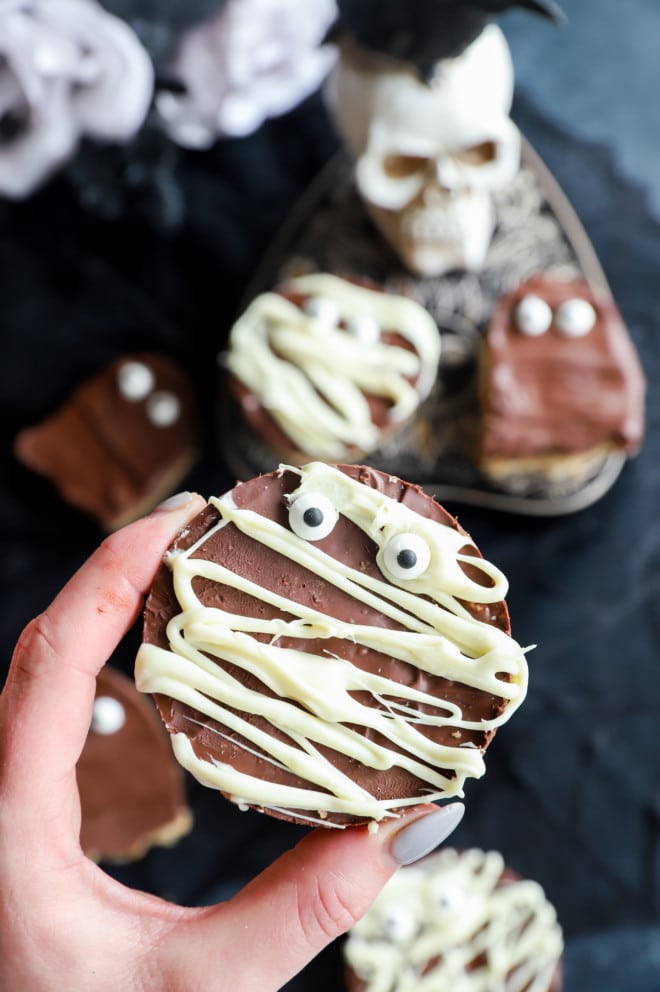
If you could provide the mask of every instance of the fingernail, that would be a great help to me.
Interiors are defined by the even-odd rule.
[[[417,819],[408,825],[401,828],[392,841],[390,847],[390,852],[393,858],[401,865],[408,865],[418,860],[428,854],[451,834],[461,821],[464,813],[464,805],[460,803],[452,803]]]
[[[188,491],[184,491],[171,496],[162,502],[156,507],[154,512],[163,511],[169,511],[179,509],[188,504],[193,499],[193,494]]]

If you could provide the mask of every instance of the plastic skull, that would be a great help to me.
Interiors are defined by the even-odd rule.
[[[346,46],[328,83],[328,100],[339,134],[356,160],[356,185],[378,227],[411,271],[424,275],[438,275],[453,269],[478,270],[484,263],[495,225],[492,192],[513,180],[518,170],[520,158],[520,134],[508,115],[513,95],[513,69],[508,46],[500,30],[492,24],[457,57],[438,62],[433,78],[427,83],[406,63],[375,57]]]

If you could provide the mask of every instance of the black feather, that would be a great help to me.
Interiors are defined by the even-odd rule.
[[[427,79],[434,65],[440,59],[458,55],[479,35],[489,21],[508,8],[514,6],[524,7],[556,22],[565,19],[562,10],[554,0],[338,0],[338,18],[329,35],[330,40],[336,40],[343,36],[349,36],[361,47],[410,62]]]

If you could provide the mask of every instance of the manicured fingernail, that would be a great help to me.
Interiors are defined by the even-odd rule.
[[[450,835],[460,822],[464,813],[464,805],[460,803],[452,803],[422,817],[403,827],[394,837],[390,846],[391,856],[401,865],[408,865],[418,860],[429,853]]]
[[[155,511],[168,511],[180,509],[192,501],[193,495],[191,492],[185,491],[173,495],[159,504],[155,509]]]

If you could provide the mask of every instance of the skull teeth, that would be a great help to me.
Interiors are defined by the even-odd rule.
[[[462,240],[465,234],[463,226],[455,217],[448,213],[435,211],[416,212],[402,217],[402,232],[404,236],[416,241],[436,241],[441,242]]]

